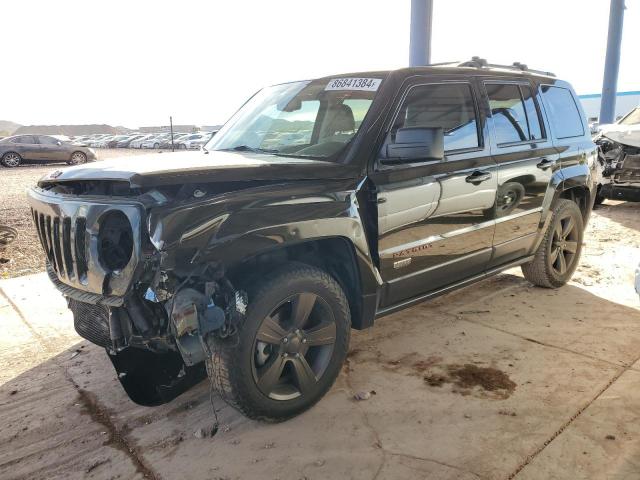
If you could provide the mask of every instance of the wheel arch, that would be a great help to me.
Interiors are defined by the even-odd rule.
[[[353,329],[362,329],[370,327],[373,323],[377,301],[377,295],[368,291],[376,278],[368,278],[369,268],[359,256],[353,243],[347,237],[336,236],[305,240],[297,243],[287,244],[260,252],[247,258],[236,264],[227,267],[228,277],[235,283],[250,282],[258,280],[269,272],[287,262],[294,262],[312,266],[322,269],[332,276],[339,284],[343,290],[348,300],[351,313]]]
[[[585,224],[590,215],[593,203],[592,191],[584,185],[573,185],[566,188],[559,192],[558,198],[567,199],[572,201],[578,205],[582,214]]]

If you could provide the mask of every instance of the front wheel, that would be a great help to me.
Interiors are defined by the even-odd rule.
[[[238,343],[225,344],[220,341],[214,346],[213,367],[210,373],[226,401],[250,418],[271,421],[282,421],[305,411],[321,399],[337,378],[348,350],[350,331],[350,313],[348,303],[343,291],[335,279],[322,270],[304,265],[290,264],[266,278],[249,291],[249,304],[244,324],[239,333]]]
[[[86,155],[82,152],[74,152],[71,157],[68,163],[70,165],[77,165],[81,164],[86,163],[87,159]]]
[[[525,278],[535,285],[547,288],[557,288],[567,283],[571,278],[579,262],[583,239],[584,224],[581,211],[575,202],[565,199],[560,199],[553,210],[551,219],[544,237],[532,261],[521,266]]]

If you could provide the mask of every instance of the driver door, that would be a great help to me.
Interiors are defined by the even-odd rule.
[[[376,186],[377,194],[379,237],[378,242],[381,274],[385,285],[385,292],[380,304],[383,308],[416,298],[483,272],[491,258],[495,221],[495,203],[497,184],[497,167],[491,156],[484,118],[478,108],[474,86],[469,82],[455,81],[414,84],[406,91],[395,118],[390,126],[372,178]],[[444,130],[444,158],[439,160],[419,160],[409,163],[390,163],[387,154],[389,145],[393,145],[398,128],[440,128]]]
[[[70,155],[66,152],[64,147],[59,140],[54,137],[41,135],[37,137],[38,144],[35,149],[37,155],[36,159],[43,162],[52,161],[58,161],[69,160]]]

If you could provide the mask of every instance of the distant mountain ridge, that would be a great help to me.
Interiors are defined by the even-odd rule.
[[[21,127],[21,125],[14,122],[2,120],[0,120],[0,135],[12,135],[17,129]]]

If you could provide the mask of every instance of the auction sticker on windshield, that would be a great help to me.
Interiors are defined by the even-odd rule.
[[[372,78],[337,78],[329,81],[329,82],[325,88],[326,91],[335,90],[346,90],[369,91],[377,91],[382,79]]]

